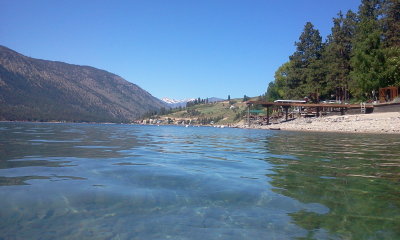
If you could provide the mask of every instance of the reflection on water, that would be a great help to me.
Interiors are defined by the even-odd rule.
[[[361,135],[325,134],[317,133],[300,136],[296,134],[286,134],[286,136],[273,136],[267,146],[272,153],[284,153],[297,158],[293,159],[274,157],[267,160],[275,165],[274,173],[269,175],[272,179],[271,184],[275,187],[274,191],[305,203],[318,203],[322,204],[330,209],[329,213],[323,214],[302,210],[289,214],[295,223],[308,231],[307,238],[318,239],[317,235],[321,229],[327,230],[332,234],[336,233],[340,239],[398,239],[400,235],[400,144],[398,135]]]
[[[0,239],[400,239],[400,140],[398,135],[360,135],[274,132],[253,130],[113,125],[6,123],[0,123]]]

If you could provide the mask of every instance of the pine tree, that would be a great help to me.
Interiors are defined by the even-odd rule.
[[[276,82],[270,82],[267,89],[266,96],[266,100],[271,102],[278,99],[281,99],[282,97],[283,96],[279,95],[279,89],[276,85]]]
[[[333,22],[332,33],[328,36],[327,45],[324,51],[323,57],[325,66],[327,70],[326,75],[326,94],[330,97],[329,95],[336,97],[336,100],[340,100],[342,101],[348,99],[348,87],[350,79],[349,75],[351,70],[350,59],[353,46],[352,42],[355,34],[357,21],[356,14],[351,11],[348,11],[345,17],[340,11],[337,18],[333,18]]]
[[[382,23],[383,29],[384,43],[385,47],[400,47],[400,1],[398,0],[385,0],[382,4]]]
[[[307,22],[303,32],[299,38],[300,41],[295,43],[296,47],[296,51],[290,58],[292,63],[292,67],[288,77],[288,85],[289,95],[291,96],[300,98],[320,90],[323,86],[323,74],[318,70],[322,68],[321,60],[321,56],[323,48],[322,39],[318,30],[314,29],[313,23]]]
[[[400,86],[400,0],[362,0],[357,15],[349,10],[345,16],[340,12],[337,17],[333,19],[332,33],[328,36],[326,43],[322,43],[322,39],[319,33],[310,22],[306,23],[298,42],[295,43],[296,51],[289,57],[290,61],[281,66],[275,73],[275,80],[268,85],[266,97],[269,101],[281,98],[290,99],[313,95],[328,97],[336,95],[337,100],[349,99],[348,91],[357,98],[371,97],[378,88],[394,85]]]
[[[291,63],[292,62],[288,61],[278,68],[279,69],[275,72],[274,81],[269,83],[265,97],[267,101],[273,101],[279,99],[288,99],[293,97],[288,94],[288,81],[289,73],[291,70]]]
[[[381,41],[382,31],[379,25],[378,19],[380,11],[380,0],[363,0],[359,8],[357,29],[354,41],[353,55],[351,59],[351,65],[353,69],[351,72],[351,89],[352,93],[359,97],[371,97],[373,92],[381,86],[385,86],[383,74],[385,63],[385,57],[382,49],[382,45]]]
[[[382,84],[387,86],[394,85],[400,86],[400,0],[385,0],[382,5],[382,17],[381,21],[383,30],[383,45],[384,47],[383,52],[385,56],[385,63],[383,77],[385,81]]]

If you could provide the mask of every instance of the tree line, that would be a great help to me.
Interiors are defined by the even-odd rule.
[[[188,108],[196,105],[203,104],[207,104],[209,103],[209,99],[208,98],[204,99],[201,99],[200,97],[196,99],[188,102],[186,103],[186,107]]]
[[[307,97],[315,101],[323,99],[333,99],[343,101],[351,99],[363,100],[370,99],[376,99],[379,87],[400,86],[400,0],[362,0],[357,13],[350,10],[345,14],[340,12],[334,17],[331,32],[324,42],[319,32],[310,21],[306,23],[298,41],[295,42],[296,50],[283,65],[279,67],[275,73],[274,80],[269,85],[265,97],[270,101],[278,99],[299,99]]]

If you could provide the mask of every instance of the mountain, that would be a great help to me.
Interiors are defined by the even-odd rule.
[[[4,46],[0,46],[0,120],[60,121],[83,122],[129,122],[150,111],[155,111],[167,105],[139,87],[114,74],[93,67],[74,65],[61,62],[36,59],[24,56]]]
[[[163,101],[167,104],[168,104],[168,106],[172,108],[185,107],[187,102],[193,101],[196,99],[192,98],[194,99],[187,99],[181,100],[171,99],[166,97],[161,99]]]
[[[163,101],[167,104],[168,104],[168,106],[172,108],[185,107],[188,101],[189,102],[194,101],[197,99],[195,98],[181,100],[171,99],[166,97],[161,99]],[[225,101],[223,99],[212,97],[213,98],[208,98],[208,102],[210,103],[215,102]]]
[[[212,103],[213,102],[217,102],[226,101],[224,99],[213,97],[209,98],[208,97],[208,102]]]

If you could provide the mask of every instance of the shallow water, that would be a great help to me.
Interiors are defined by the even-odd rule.
[[[363,135],[283,132],[275,131],[192,127],[68,124],[0,123],[0,239],[355,239],[400,239],[400,135]]]

